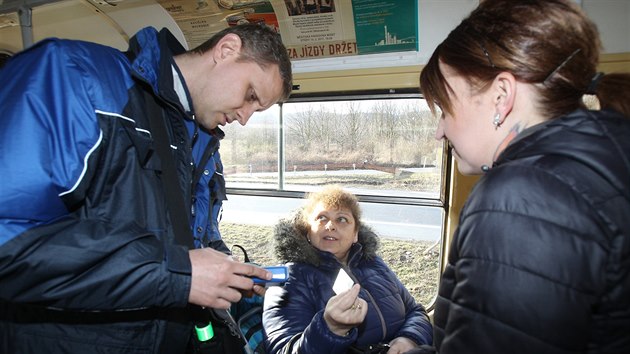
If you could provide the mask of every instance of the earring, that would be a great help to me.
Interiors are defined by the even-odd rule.
[[[493,119],[493,125],[495,126],[495,130],[499,128],[501,124],[500,120],[501,118],[500,113],[497,112],[494,116]]]

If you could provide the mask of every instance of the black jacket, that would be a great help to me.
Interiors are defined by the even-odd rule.
[[[579,110],[525,131],[500,156],[493,167],[476,185],[463,209],[440,286],[435,311],[435,341],[439,353],[507,353],[511,354],[578,353],[630,353],[630,120],[615,113]]]

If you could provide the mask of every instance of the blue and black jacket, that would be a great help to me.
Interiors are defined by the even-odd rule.
[[[161,163],[156,153],[148,120],[149,106],[154,104],[165,120],[180,182],[179,187],[187,204],[196,246],[222,245],[217,224],[225,194],[222,166],[218,150],[221,130],[205,131],[196,124],[193,113],[185,111],[174,88],[174,75],[179,72],[172,57],[186,51],[168,31],[145,28],[132,38],[129,51],[124,53],[112,48],[88,42],[53,39],[44,40],[12,58],[0,72],[0,263],[0,352],[182,352],[191,332],[186,310],[191,282],[191,267],[187,248],[175,243],[160,176]]]

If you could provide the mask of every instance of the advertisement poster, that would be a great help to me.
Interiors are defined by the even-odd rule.
[[[418,12],[417,1],[405,0],[353,0],[352,4],[354,15],[354,23],[357,34],[356,40],[359,53],[363,54],[406,51],[418,51],[418,20]]]
[[[182,31],[187,41],[188,49],[193,49],[210,38],[215,33],[227,27],[247,22],[264,23],[278,30],[278,25],[274,11],[269,0],[156,0],[160,5],[172,16]]]
[[[288,49],[289,57],[293,60],[306,59],[358,54],[356,44],[351,1],[331,0],[270,0],[276,12],[283,42]]]
[[[418,14],[417,1],[411,0],[156,0],[172,16],[184,33],[189,49],[194,48],[208,39],[215,33],[227,27],[243,23],[264,23],[279,32],[292,60],[404,51],[418,51]]]

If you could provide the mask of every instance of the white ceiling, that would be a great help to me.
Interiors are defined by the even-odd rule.
[[[32,29],[33,43],[47,37],[55,37],[85,40],[109,45],[125,51],[128,44],[128,39],[140,29],[146,26],[153,26],[159,29],[165,27],[169,28],[185,47],[186,42],[181,31],[173,19],[164,9],[153,0],[108,0],[109,3],[104,0],[30,0],[0,0],[0,49],[15,53],[23,48],[22,32],[18,15],[15,11],[22,3],[32,7]]]

